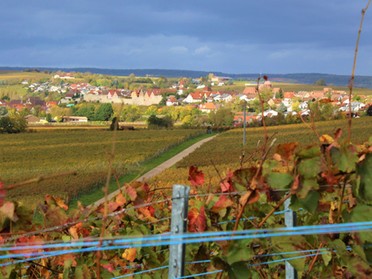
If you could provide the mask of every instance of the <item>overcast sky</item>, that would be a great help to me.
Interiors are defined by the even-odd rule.
[[[352,65],[356,38],[362,9],[368,0],[212,0],[132,0],[66,0],[62,1],[48,0],[0,0],[0,66],[53,67],[89,67],[131,69],[146,68],[221,71],[227,73],[315,73],[350,74]],[[372,7],[367,12],[361,39],[357,67],[357,75],[372,75]]]

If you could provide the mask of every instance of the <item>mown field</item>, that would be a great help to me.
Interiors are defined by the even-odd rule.
[[[32,203],[40,201],[46,193],[70,199],[80,194],[89,192],[93,189],[97,189],[97,185],[102,185],[108,171],[110,154],[114,140],[112,132],[105,130],[50,130],[31,133],[15,134],[0,134],[0,180],[7,185],[42,176],[49,176],[69,172],[76,172],[76,175],[67,175],[30,184],[10,190],[7,195],[11,198]],[[151,131],[147,130],[127,131],[117,131],[115,145],[115,157],[113,161],[113,168],[118,176],[135,171],[141,171],[141,163],[155,157],[171,147],[183,141],[200,133],[200,130],[176,130],[165,130]]]
[[[245,165],[247,167],[250,161],[258,159],[261,154],[257,152],[257,146],[263,142],[264,134],[263,128],[247,128],[247,143],[245,149],[242,144],[243,129],[235,129],[219,135],[216,138],[204,145],[193,153],[186,157],[174,167],[165,171],[151,180],[150,184],[156,187],[169,187],[175,184],[181,184],[188,185],[188,170],[191,165],[198,166],[205,174],[205,181],[218,190],[219,184],[219,173],[223,178],[229,169],[235,170],[240,164],[240,157],[244,149]],[[319,143],[318,139],[314,132],[304,124],[295,124],[291,125],[273,126],[268,127],[268,134],[277,140],[271,151],[275,151],[275,146],[281,143],[290,142],[298,142],[300,146],[304,146]],[[372,117],[365,117],[358,119],[353,119],[352,132],[352,143],[361,144],[367,141],[372,135]],[[333,135],[337,128],[343,129],[343,138],[346,138],[347,130],[347,120],[335,120],[333,121],[316,122],[316,130],[320,135],[325,134]]]

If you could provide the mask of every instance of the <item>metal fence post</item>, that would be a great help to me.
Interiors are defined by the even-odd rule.
[[[189,198],[190,187],[181,185],[173,185],[172,202],[171,230],[171,235],[181,234],[185,233],[187,230],[188,200]],[[169,267],[169,271],[168,275],[170,279],[176,278],[180,277],[184,275],[185,244],[180,243],[182,244],[170,245]]]
[[[290,199],[287,199],[285,202],[284,207],[285,205],[285,223],[286,227],[292,227],[296,226],[296,213],[289,208],[290,204]],[[297,272],[293,266],[287,261],[285,262],[286,278],[287,279],[298,279]]]

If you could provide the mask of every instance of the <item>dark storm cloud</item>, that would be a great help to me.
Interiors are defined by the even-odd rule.
[[[175,1],[166,0],[150,1],[146,0],[128,1],[113,0],[109,1],[84,0],[46,1],[37,0],[27,1],[2,0],[0,4],[0,28],[3,32],[0,41],[0,64],[12,66],[85,66],[127,68],[177,68],[201,70],[215,70],[229,72],[319,72],[348,73],[351,65],[357,30],[360,18],[360,12],[367,1],[330,0],[326,1],[271,0],[249,1],[242,0],[220,1],[203,0]],[[371,16],[367,13],[361,44],[359,70],[367,74],[371,64],[368,54],[372,45]]]

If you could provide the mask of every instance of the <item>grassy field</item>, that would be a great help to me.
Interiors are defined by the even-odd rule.
[[[0,134],[0,179],[6,184],[12,184],[32,178],[76,171],[77,175],[68,175],[42,181],[10,190],[7,194],[12,198],[33,203],[37,202],[47,194],[62,196],[70,199],[82,194],[96,190],[98,185],[102,185],[108,170],[110,154],[113,141],[113,132],[105,130],[51,130],[32,133],[16,134]],[[143,168],[142,164],[160,155],[171,147],[180,143],[191,137],[200,134],[200,130],[165,130],[151,131],[147,130],[127,131],[118,131],[115,142],[115,157],[113,161],[113,167],[117,175],[123,175],[134,172],[140,172]]]
[[[205,173],[206,181],[218,189],[219,173],[223,176],[230,169],[234,169],[239,167],[241,153],[244,149],[246,161],[250,158],[254,160],[258,158],[258,154],[254,155],[258,143],[262,142],[264,134],[263,128],[247,128],[247,146],[243,148],[242,141],[243,129],[234,129],[220,135],[197,150],[193,153],[186,157],[174,167],[165,171],[150,181],[150,185],[154,187],[169,187],[174,184],[181,184],[188,185],[188,168],[192,165],[198,166]],[[303,146],[310,145],[319,142],[313,131],[303,124],[295,124],[291,125],[285,125],[268,127],[268,134],[277,140],[272,150],[275,151],[275,146],[280,143],[289,142],[298,142]],[[359,144],[366,142],[372,135],[372,117],[365,117],[358,119],[354,119],[352,129],[352,142]],[[337,128],[342,128],[344,134],[343,138],[346,138],[347,130],[347,125],[346,120],[335,120],[335,121],[316,122],[316,128],[319,134],[328,134],[332,136]]]

